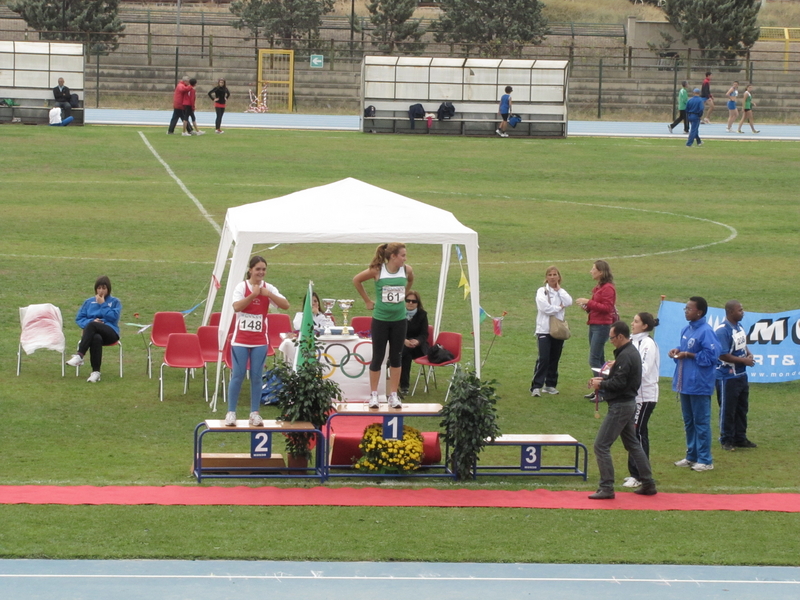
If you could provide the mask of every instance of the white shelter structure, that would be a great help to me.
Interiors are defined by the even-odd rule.
[[[232,307],[234,288],[242,278],[255,245],[324,243],[377,244],[394,241],[410,244],[435,244],[443,247],[434,324],[434,336],[439,333],[452,244],[463,245],[466,250],[474,340],[476,373],[480,376],[480,295],[477,233],[459,222],[452,213],[351,178],[326,185],[300,191],[281,197],[228,209],[212,275],[203,318],[204,325],[209,321],[218,289],[230,261],[229,274],[222,304],[219,335],[220,347],[224,344],[234,312]]]

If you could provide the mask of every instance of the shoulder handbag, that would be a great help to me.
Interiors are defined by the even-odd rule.
[[[571,332],[565,317],[564,321],[559,319],[554,315],[549,316],[549,322],[550,336],[555,339],[566,340],[571,337]],[[548,300],[548,302],[552,304],[549,294],[546,289],[545,293],[546,293]]]

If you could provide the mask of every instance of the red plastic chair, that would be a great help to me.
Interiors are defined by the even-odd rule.
[[[166,348],[169,336],[174,333],[187,333],[184,316],[181,312],[159,312],[154,314],[154,320],[151,329],[151,333],[150,342],[147,348],[148,370],[148,377],[152,378],[152,358],[151,351],[153,346]]]
[[[267,319],[267,329],[269,349],[268,356],[273,356],[283,341],[280,333],[290,333],[294,330],[289,315],[281,313],[268,313],[266,317]]]
[[[221,314],[221,312],[215,312],[210,315],[208,326],[218,326],[220,322]]]
[[[451,332],[441,332],[434,343],[441,345],[451,353],[454,357],[452,360],[441,363],[431,363],[426,356],[421,357],[414,360],[421,368],[417,376],[412,394],[413,395],[416,390],[420,376],[424,374],[424,378],[425,392],[428,393],[428,378],[433,374],[434,385],[436,388],[436,378],[434,369],[440,367],[452,366],[455,373],[461,360],[462,340],[462,334]],[[446,402],[452,383],[452,378],[445,397]],[[428,367],[427,375],[425,370]]]
[[[365,332],[369,333],[371,329],[372,316],[356,316],[351,319],[349,326],[355,333]]]
[[[206,402],[208,403],[208,392],[205,362],[198,334],[182,333],[174,333],[169,336],[165,350],[164,361],[160,367],[159,388],[160,400],[163,401],[163,368],[166,366],[174,368],[181,368],[185,370],[184,385],[184,395],[188,390],[190,369],[203,369],[204,375],[204,393]]]

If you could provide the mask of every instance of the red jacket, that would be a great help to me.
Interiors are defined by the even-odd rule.
[[[183,96],[183,107],[190,107],[194,110],[194,88],[190,85],[186,85],[184,89]]]
[[[608,325],[612,324],[619,318],[615,307],[616,301],[616,292],[613,283],[604,283],[596,286],[592,291],[592,296],[586,306],[588,314],[587,324],[592,325]]]
[[[177,85],[174,92],[173,101],[173,109],[183,109],[184,105],[183,101],[185,93],[185,88],[190,87],[181,80]]]

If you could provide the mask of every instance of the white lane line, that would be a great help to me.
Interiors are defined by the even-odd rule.
[[[221,227],[217,224],[206,210],[202,204],[189,190],[173,171],[167,163],[163,160],[144,135],[140,130],[138,133],[145,144],[158,161],[163,165],[167,172],[175,181],[184,192],[193,202],[203,216],[214,228],[217,233],[221,236]]]
[[[704,244],[671,250],[667,250],[649,253],[611,256],[600,256],[593,258],[563,259],[530,260],[524,261],[506,261],[491,263],[481,261],[481,264],[527,264],[561,262],[574,262],[585,261],[634,258],[641,258],[671,254],[707,248],[713,246],[730,242],[738,236],[738,231],[733,227],[724,223],[700,217],[665,211],[639,208],[559,200],[536,198],[517,198],[505,195],[490,195],[443,191],[423,190],[422,193],[426,193],[442,195],[465,196],[509,200],[525,200],[599,208],[614,210],[623,210],[664,215],[677,217],[704,222],[723,227],[729,231],[729,235],[724,239]]]
[[[419,580],[432,581],[471,581],[506,582],[581,582],[622,584],[627,583],[654,583],[663,585],[688,584],[694,585],[709,584],[800,585],[800,580],[773,580],[755,579],[751,580],[733,579],[705,579],[633,578],[605,577],[591,578],[569,577],[505,577],[416,575],[406,576],[401,575],[379,576],[327,576],[318,572],[310,575],[293,575],[282,573],[262,575],[244,575],[222,574],[193,575],[115,574],[0,574],[0,579],[33,579],[37,578],[48,579],[62,578],[67,579],[177,579],[181,580],[194,579],[207,580],[212,579],[239,580],[307,580],[374,581],[400,580],[409,581]]]

